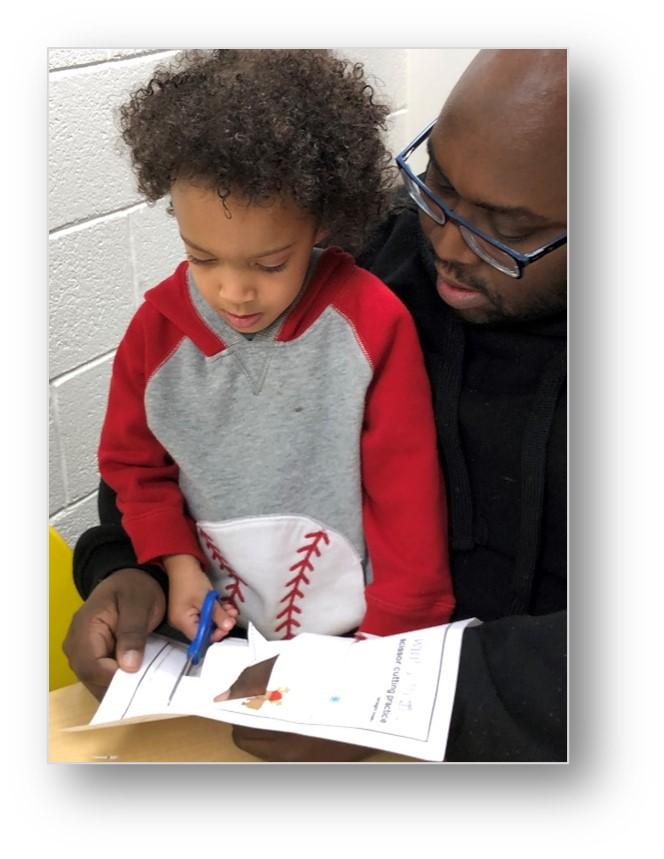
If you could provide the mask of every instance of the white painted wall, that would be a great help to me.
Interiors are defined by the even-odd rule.
[[[408,144],[426,126],[437,117],[448,95],[467,66],[477,53],[477,49],[409,49],[407,53],[407,84],[406,97],[408,107],[405,124],[406,138],[402,143],[401,148]],[[422,172],[426,166],[426,152],[423,148],[414,153],[409,162],[417,172]]]
[[[98,480],[96,449],[104,412],[113,354],[121,335],[146,290],[168,275],[183,256],[174,220],[165,214],[163,204],[148,208],[137,193],[127,157],[119,141],[113,112],[135,85],[148,79],[156,63],[171,58],[175,52],[152,49],[80,49],[58,48],[49,50],[49,357],[49,520],[72,546],[81,532],[97,522],[96,500]],[[364,63],[381,97],[387,98],[392,108],[387,139],[394,153],[406,145],[438,112],[447,94],[476,51],[462,50],[348,48],[341,52]]]

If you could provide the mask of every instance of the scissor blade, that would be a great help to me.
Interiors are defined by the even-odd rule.
[[[179,685],[181,680],[184,675],[188,673],[192,666],[192,660],[188,659],[182,669],[174,685],[170,694],[167,702],[167,706],[169,706]]]

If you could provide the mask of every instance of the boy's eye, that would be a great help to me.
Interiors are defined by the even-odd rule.
[[[257,263],[257,267],[262,271],[269,273],[274,273],[282,271],[286,268],[287,262],[284,262],[276,266],[269,266],[258,264]]]
[[[216,261],[213,259],[207,259],[203,260],[195,257],[190,254],[187,254],[187,258],[189,262],[195,265],[208,265],[213,263]]]
[[[210,266],[218,262],[214,259],[201,259],[187,253],[187,258],[190,263],[201,266]],[[274,273],[279,272],[285,269],[288,261],[286,261],[276,266],[269,266],[258,264],[256,264],[258,269],[267,273]]]

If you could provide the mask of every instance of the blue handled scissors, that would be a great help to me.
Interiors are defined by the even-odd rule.
[[[183,676],[188,675],[189,671],[200,662],[207,648],[214,626],[212,617],[214,608],[221,595],[215,590],[210,590],[207,594],[202,605],[196,635],[188,647],[187,652],[187,660],[174,685],[167,702],[169,706]]]

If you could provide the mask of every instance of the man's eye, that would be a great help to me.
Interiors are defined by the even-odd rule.
[[[519,242],[528,240],[536,231],[532,226],[524,223],[518,224],[512,219],[494,213],[489,218],[486,228],[489,233],[499,240],[509,244],[509,242]]]
[[[512,232],[500,230],[494,230],[494,233],[497,238],[505,242],[517,242],[525,240],[530,236],[530,232]]]
[[[513,227],[500,229],[494,228],[493,233],[494,237],[505,244],[510,245],[517,245],[531,240],[535,233],[532,229],[524,229],[518,230]]]
[[[450,185],[449,182],[445,181],[436,175],[436,173],[430,168],[425,175],[425,183],[429,188],[440,196],[447,198],[453,197],[455,198],[459,196],[455,188]]]

